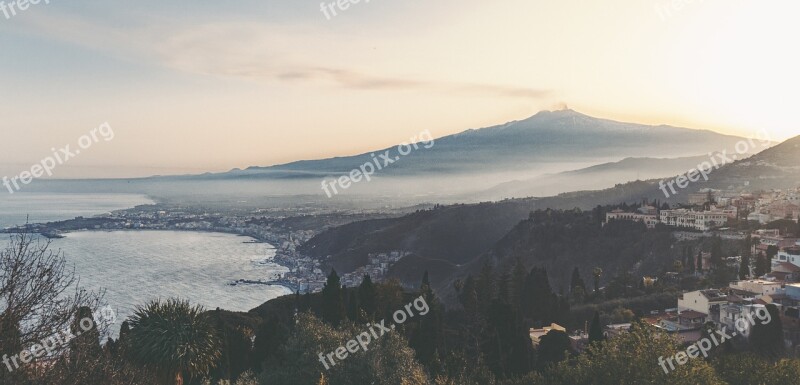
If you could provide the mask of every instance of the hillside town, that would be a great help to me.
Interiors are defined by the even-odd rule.
[[[723,228],[729,220],[743,219],[764,224],[777,220],[786,219],[797,221],[800,214],[800,188],[786,190],[775,190],[767,192],[739,194],[735,193],[727,193],[717,190],[705,189],[693,194],[689,194],[687,207],[673,209],[656,207],[648,205],[642,206],[632,213],[622,209],[615,210],[606,214],[606,221],[615,220],[626,220],[644,222],[648,228],[653,228],[660,223],[668,226],[699,231],[709,231]]]
[[[750,246],[747,258],[741,255],[723,256],[718,263],[737,272],[740,279],[730,282],[727,286],[682,292],[675,299],[676,306],[651,312],[642,317],[643,321],[656,328],[677,336],[687,344],[694,343],[702,338],[704,330],[712,325],[715,330],[737,330],[732,343],[743,344],[749,336],[752,314],[771,304],[779,309],[784,341],[787,351],[793,354],[800,354],[800,233],[765,228],[770,222],[783,220],[797,223],[800,212],[800,189],[747,194],[727,195],[715,190],[705,190],[690,196],[690,207],[662,210],[650,205],[644,205],[634,210],[617,209],[606,213],[606,221],[631,221],[642,222],[650,229],[663,225],[691,232],[704,232],[700,236],[709,237],[735,233],[734,239],[746,240]],[[676,281],[682,276],[690,275],[700,279],[706,277],[716,269],[711,252],[697,253],[696,267],[692,266],[691,273],[684,271],[667,272],[663,277],[642,277],[640,285],[649,287],[660,279]],[[534,345],[552,330],[566,332],[566,327],[556,324],[541,328],[531,328],[530,333]],[[611,323],[603,326],[603,334],[609,339],[630,329],[632,323]],[[574,350],[582,351],[590,339],[585,329],[572,332],[570,338]],[[763,227],[752,231],[728,229],[728,224],[738,219],[745,219],[750,223],[757,223]],[[673,234],[678,239],[680,232]]]

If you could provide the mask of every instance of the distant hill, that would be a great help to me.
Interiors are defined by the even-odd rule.
[[[721,189],[755,190],[762,189],[782,189],[800,186],[800,135],[763,151],[751,157],[737,161],[712,173],[706,187],[711,187]]]
[[[594,190],[612,187],[616,184],[649,179],[668,177],[688,171],[704,161],[708,160],[708,155],[702,156],[675,158],[626,158],[620,161],[605,163],[577,170],[547,175],[535,178],[506,182],[484,191],[469,196],[483,200],[498,200],[517,197],[550,196],[562,193],[565,185],[577,190]]]

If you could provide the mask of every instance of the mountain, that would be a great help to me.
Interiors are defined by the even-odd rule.
[[[317,160],[307,160],[266,167],[255,167],[216,174],[206,174],[189,177],[204,179],[229,178],[317,178],[328,175],[342,175],[369,162],[388,151],[396,162],[379,171],[379,176],[393,176],[444,175],[523,172],[530,176],[548,172],[557,172],[609,161],[617,161],[629,157],[686,157],[733,148],[742,138],[708,131],[666,126],[653,126],[619,122],[591,117],[572,110],[541,111],[530,118],[491,127],[470,130],[435,139],[429,149],[421,145],[407,155],[400,157],[395,146],[358,155]]]

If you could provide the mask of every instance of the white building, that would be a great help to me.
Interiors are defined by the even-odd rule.
[[[758,296],[782,294],[785,294],[785,289],[782,283],[778,282],[762,280],[742,280],[731,283],[728,287],[754,294]]]
[[[710,211],[693,211],[685,209],[678,209],[674,210],[662,210],[660,213],[660,221],[665,224],[670,226],[679,227],[690,228],[702,231],[707,231],[717,227],[724,226],[728,220],[728,213],[714,210]]]
[[[738,335],[742,335],[744,337],[748,337],[752,326],[751,318],[755,318],[755,316],[757,309],[766,307],[763,305],[744,302],[740,303],[729,303],[720,306],[720,324],[727,327],[727,330],[736,330]],[[762,309],[762,314],[766,311]]]
[[[709,289],[683,293],[678,299],[678,308],[679,312],[688,311],[694,311],[708,315],[710,314],[710,308],[714,305],[727,303],[727,297],[718,290],[714,289]]]
[[[643,222],[649,228],[654,228],[659,222],[658,215],[654,214],[650,214],[634,213],[626,212],[622,210],[615,210],[606,214],[606,224],[611,220],[622,220]]]
[[[796,266],[800,267],[800,247],[789,247],[779,251],[777,255],[772,258],[772,267],[774,268],[781,264],[782,262],[786,262]]]

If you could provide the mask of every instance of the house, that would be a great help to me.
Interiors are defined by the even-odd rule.
[[[714,289],[708,289],[684,293],[678,297],[678,306],[679,314],[685,311],[692,310],[707,315],[711,314],[711,309],[712,305],[717,305],[727,303],[727,298],[720,290]]]
[[[785,289],[786,295],[791,299],[796,301],[800,301],[800,284],[798,283],[793,283],[791,284],[786,284]]]
[[[541,337],[542,337],[548,333],[552,330],[560,331],[566,333],[566,329],[563,327],[553,322],[549,327],[544,327],[540,329],[531,328],[529,331],[530,338],[534,346],[535,347],[539,345]]]
[[[756,221],[763,225],[768,223],[772,221],[772,217],[770,214],[755,212],[748,214],[747,220],[750,221]]]
[[[698,329],[702,327],[708,319],[708,314],[691,310],[686,310],[678,313],[678,324],[684,328],[689,329]]]
[[[729,287],[733,289],[751,293],[755,296],[759,296],[781,294],[785,294],[785,288],[781,282],[753,279],[755,280],[746,280],[736,281],[729,284]]]
[[[773,269],[781,263],[785,262],[800,267],[800,246],[794,246],[792,247],[788,247],[781,250],[772,258],[771,264]]]
[[[738,334],[744,337],[748,337],[752,326],[750,319],[756,314],[757,309],[762,308],[761,313],[766,306],[747,300],[732,302],[720,307],[720,325],[725,327],[729,330],[736,330]]]
[[[800,280],[800,267],[788,262],[780,262],[776,265],[773,261],[772,270],[769,275],[779,281],[786,282],[792,282]]]

